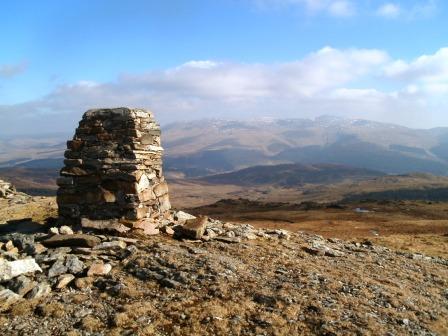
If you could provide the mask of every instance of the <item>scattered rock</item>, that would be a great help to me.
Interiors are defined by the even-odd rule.
[[[48,250],[47,249],[47,248],[40,243],[36,243],[31,246],[27,247],[24,252],[31,255],[38,255],[43,253]]]
[[[41,282],[43,283],[40,283],[31,290],[25,297],[28,299],[35,299],[43,297],[47,295],[51,292],[51,288],[49,284],[45,282]]]
[[[16,293],[21,296],[25,295],[34,288],[37,284],[38,283],[34,281],[27,277],[23,275],[20,276],[9,281],[8,286],[8,288]]]
[[[51,267],[48,272],[48,277],[51,278],[58,276],[67,272],[67,268],[63,260],[57,260]]]
[[[87,288],[91,286],[93,282],[93,278],[91,277],[83,277],[81,278],[76,278],[76,279],[74,283],[76,288],[81,290]]]
[[[56,289],[61,289],[67,286],[71,281],[75,279],[75,276],[71,274],[63,274],[59,276],[58,281],[56,287]]]
[[[14,303],[18,302],[21,298],[21,296],[8,289],[4,289],[0,290],[0,312],[3,312],[9,309]]]
[[[84,271],[85,266],[83,262],[79,260],[79,258],[73,255],[68,255],[66,259],[66,261],[65,265],[68,273],[76,275]]]
[[[59,229],[59,233],[63,235],[70,235],[74,234],[73,230],[68,226],[61,226]]]
[[[104,263],[100,261],[95,261],[90,267],[87,273],[87,276],[90,277],[96,275],[105,275],[107,274],[111,271],[112,267],[110,264],[104,264]]]
[[[189,214],[183,211],[177,211],[174,215],[174,219],[179,222],[184,222],[188,220],[195,219],[196,219],[196,216]]]
[[[171,288],[177,288],[183,285],[179,282],[168,278],[163,278],[159,280],[159,284],[164,287]]]
[[[58,235],[59,233],[59,229],[56,227],[52,227],[49,229],[49,233],[54,235]]]
[[[226,243],[230,243],[232,244],[237,243],[241,243],[241,238],[237,237],[216,237],[215,240]]]
[[[208,217],[203,216],[205,217],[201,217],[187,220],[185,224],[181,226],[177,226],[176,229],[176,235],[178,238],[197,239],[201,239],[201,238],[204,234],[206,227],[208,219]]]
[[[13,197],[16,192],[16,190],[14,186],[12,184],[2,180],[0,180],[0,197],[3,198],[9,198]]]
[[[143,219],[145,220],[140,220],[134,223],[133,224],[133,229],[138,230],[143,230],[144,235],[155,235],[159,234],[159,229],[157,228],[158,224],[152,220],[148,219]]]
[[[4,247],[6,251],[10,251],[14,249],[15,247],[12,241],[11,240],[7,241],[4,245]]]
[[[166,226],[162,229],[164,230],[162,231],[169,235],[174,235],[175,232],[172,227]]]
[[[123,241],[118,240],[114,241],[104,242],[94,247],[93,246],[93,250],[97,250],[103,252],[108,253],[120,251],[126,248],[127,244]]]

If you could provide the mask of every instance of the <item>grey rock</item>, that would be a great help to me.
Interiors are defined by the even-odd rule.
[[[114,240],[116,241],[104,242],[94,247],[93,250],[98,250],[103,252],[110,253],[118,252],[126,248],[127,244],[123,241],[118,240]]]
[[[13,242],[16,247],[18,247],[19,250],[24,250],[29,246],[35,245],[34,244],[34,236],[29,234],[21,234],[15,233],[17,234],[14,234]]]
[[[37,284],[38,283],[34,281],[27,277],[23,275],[13,279],[8,282],[8,288],[16,293],[21,296],[25,295],[34,288]]]
[[[68,255],[67,257],[65,266],[66,266],[68,273],[75,274],[75,275],[81,273],[85,268],[85,266],[83,262],[77,257],[73,255]]]
[[[58,276],[67,272],[67,267],[64,262],[65,261],[59,260],[57,260],[51,267],[48,272],[48,277],[51,278],[57,276]]]

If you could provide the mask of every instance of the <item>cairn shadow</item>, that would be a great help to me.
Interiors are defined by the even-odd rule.
[[[32,234],[41,232],[44,233],[48,232],[48,229],[56,224],[56,218],[47,218],[44,223],[35,222],[30,218],[22,218],[24,219],[12,220],[7,221],[5,224],[0,224],[0,236],[2,235],[14,233]]]

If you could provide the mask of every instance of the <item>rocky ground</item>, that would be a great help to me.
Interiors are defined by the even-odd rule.
[[[32,232],[26,232],[26,221],[7,223],[8,229],[0,237],[0,330],[2,335],[306,335],[448,335],[448,259],[414,253],[406,253],[374,245],[370,241],[358,242],[345,241],[298,232],[292,233],[283,230],[257,229],[247,224],[234,224],[202,218],[196,220],[181,212],[173,214],[176,220],[164,227],[159,235],[145,236],[135,233],[126,237],[89,232],[72,232],[68,227],[54,228],[51,219]],[[21,230],[12,230],[19,222]],[[28,199],[32,204],[40,201]]]

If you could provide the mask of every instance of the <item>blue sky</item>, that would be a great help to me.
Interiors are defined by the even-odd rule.
[[[200,0],[128,1],[98,0],[20,1],[4,0],[0,5],[0,132],[40,131],[45,124],[64,131],[73,128],[83,111],[89,107],[124,105],[140,106],[152,109],[163,124],[178,120],[204,118],[313,117],[323,114],[333,114],[354,118],[366,118],[418,127],[448,126],[448,3],[441,0],[378,1],[374,0]]]

